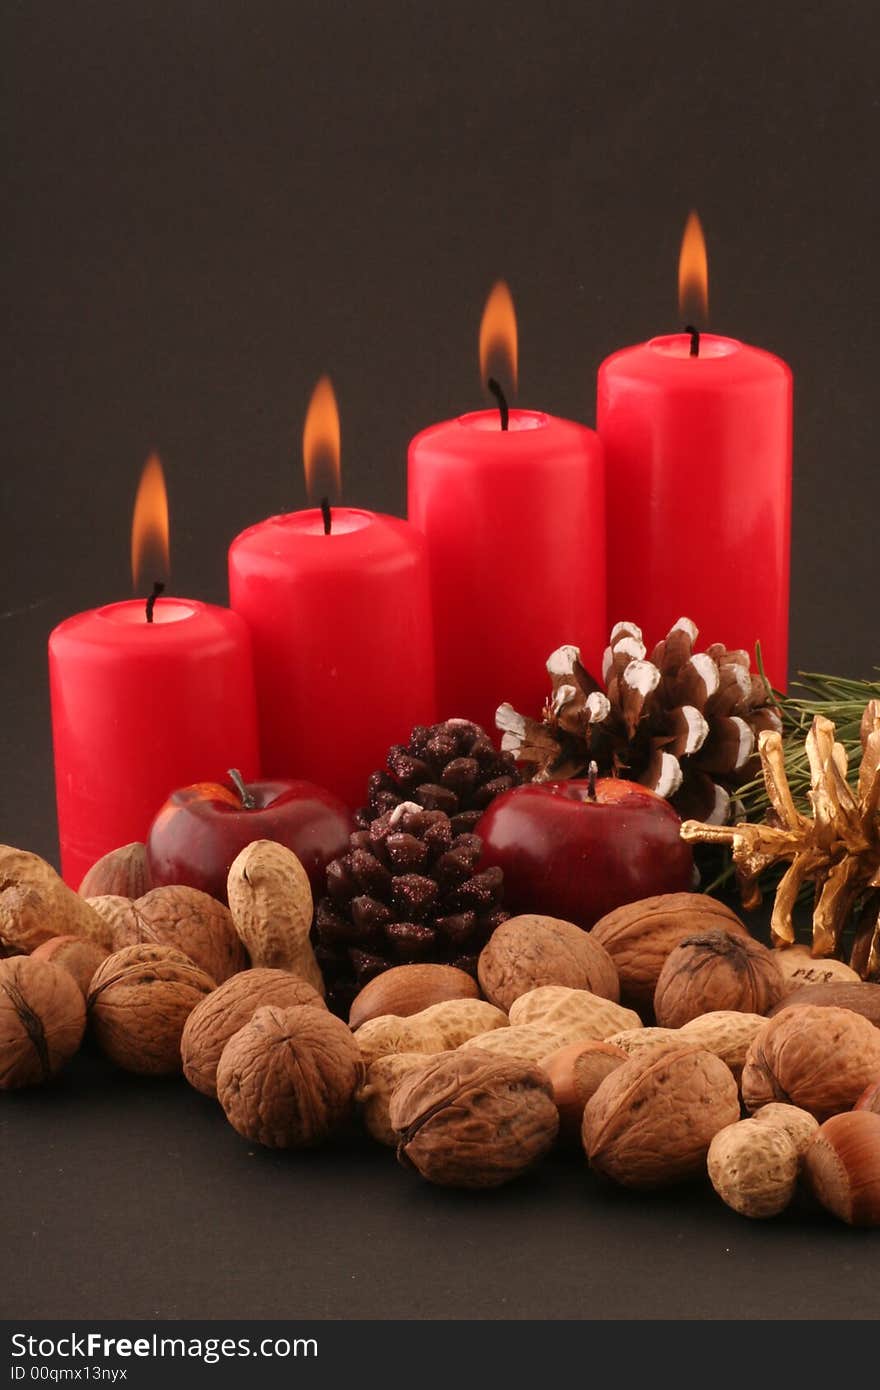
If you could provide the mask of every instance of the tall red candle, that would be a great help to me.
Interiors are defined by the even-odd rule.
[[[426,537],[430,563],[437,655],[438,711],[441,718],[468,717],[494,733],[496,708],[507,700],[518,710],[538,717],[547,693],[546,658],[563,643],[579,645],[587,668],[601,676],[601,659],[606,641],[604,498],[603,450],[595,433],[581,425],[531,409],[477,411],[430,427],[414,437],[409,450],[409,519]],[[481,337],[481,370],[486,376],[487,321],[495,308],[494,291],[487,305]],[[509,309],[511,375],[516,378],[515,322]]]
[[[608,483],[608,621],[636,621],[650,643],[659,640],[684,613],[694,620],[705,643],[721,642],[753,653],[759,641],[768,677],[783,690],[787,681],[792,427],[792,374],[780,358],[731,338],[687,332],[663,337],[614,353],[600,366],[598,385],[597,429],[605,447]]]
[[[242,619],[228,610],[191,600],[159,598],[149,624],[142,600],[117,603],[69,618],[56,628],[48,641],[57,807],[63,878],[75,889],[96,859],[122,844],[144,839],[152,819],[172,790],[194,782],[222,779],[233,765],[248,779],[258,773],[256,709],[249,637]]]

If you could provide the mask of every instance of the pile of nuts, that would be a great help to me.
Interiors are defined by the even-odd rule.
[[[89,1036],[115,1064],[136,1074],[182,1074],[197,1091],[218,1101],[231,1125],[248,1140],[279,1149],[314,1146],[358,1120],[377,1142],[394,1148],[401,1163],[442,1187],[495,1188],[530,1169],[555,1146],[582,1147],[592,1171],[626,1188],[656,1188],[704,1176],[732,1210],[758,1219],[778,1215],[800,1191],[852,1225],[880,1225],[880,985],[864,983],[840,961],[814,961],[803,947],[770,952],[721,903],[698,894],[671,894],[619,908],[586,933],[573,924],[541,916],[517,916],[498,928],[480,955],[477,981],[451,966],[410,963],[371,980],[353,1002],[348,1024],[329,1012],[309,936],[313,910],[308,878],[293,853],[273,842],[257,841],[242,851],[230,870],[227,907],[193,888],[167,887],[145,892],[137,846],[127,846],[93,868],[81,894],[72,893],[45,862],[20,850],[0,849],[0,1090],[48,1081]]]

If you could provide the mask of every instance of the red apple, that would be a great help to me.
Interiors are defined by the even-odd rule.
[[[492,802],[474,830],[483,839],[482,867],[500,866],[504,875],[504,905],[512,914],[534,913],[565,919],[588,929],[611,909],[650,896],[692,888],[693,862],[691,848],[679,838],[680,819],[668,802],[643,786],[615,778],[524,785],[505,792]]]
[[[354,825],[349,809],[336,795],[310,782],[282,779],[245,784],[235,773],[230,774],[234,787],[216,783],[198,783],[173,792],[154,819],[147,838],[147,855],[153,886],[183,884],[198,888],[225,902],[228,871],[239,851],[254,840],[265,839],[281,842],[297,855],[307,872],[316,898],[324,894],[327,863],[346,852]]]

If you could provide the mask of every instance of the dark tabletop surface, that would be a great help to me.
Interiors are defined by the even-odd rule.
[[[174,591],[225,602],[225,545],[246,524],[305,500],[297,452],[304,405],[320,371],[333,372],[342,406],[347,502],[403,513],[406,441],[429,422],[480,405],[475,352],[478,315],[491,281],[509,278],[521,317],[523,404],[591,421],[596,367],[608,351],[675,327],[675,269],[683,217],[696,204],[710,237],[712,327],[774,350],[791,362],[796,376],[791,666],[865,677],[876,663],[877,369],[877,7],[869,1],[687,0],[656,7],[632,0],[470,0],[205,4],[198,0],[94,0],[88,4],[5,5],[8,201],[4,269],[6,394],[0,490],[0,839],[56,858],[45,646],[51,626],[74,611],[128,596],[127,538],[136,476],[149,450],[159,448],[170,476]],[[699,1188],[641,1198],[597,1186],[578,1157],[550,1159],[533,1177],[484,1196],[440,1192],[397,1167],[392,1153],[358,1140],[299,1156],[259,1151],[236,1136],[218,1108],[177,1081],[153,1084],[120,1075],[86,1052],[52,1088],[0,1097],[0,1314],[8,1317],[851,1318],[877,1316],[880,1240],[805,1211],[750,1224]]]

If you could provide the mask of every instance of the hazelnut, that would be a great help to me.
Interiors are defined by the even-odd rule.
[[[325,1010],[311,1005],[282,1008],[270,1005],[258,1008],[250,1020],[226,1043],[217,1068],[217,1094],[230,1123],[243,1137],[272,1148],[299,1148],[317,1145],[342,1125],[353,1107],[354,1096],[364,1077],[364,1066],[348,1025]]]
[[[508,1013],[515,999],[538,986],[556,984],[589,991],[615,1001],[619,999],[619,986],[616,970],[608,953],[592,936],[574,924],[550,917],[524,915],[511,918],[497,928],[479,956],[478,978],[485,997]]]
[[[130,899],[138,899],[149,891],[152,885],[147,861],[146,846],[140,842],[133,842],[107,853],[88,870],[79,887],[79,894],[84,898],[108,895],[116,895]]]
[[[270,1004],[283,1008],[306,1004],[325,1008],[323,999],[307,982],[287,971],[264,968],[239,971],[198,1003],[186,1020],[181,1039],[181,1053],[184,1075],[193,1088],[216,1099],[216,1070],[222,1052],[229,1039],[251,1019],[257,1008]]]
[[[397,1148],[397,1134],[390,1122],[390,1103],[394,1090],[405,1073],[417,1067],[424,1067],[427,1058],[423,1053],[398,1053],[379,1057],[367,1070],[366,1079],[356,1095],[366,1127],[371,1136],[383,1145]]]
[[[840,1219],[854,1226],[880,1227],[880,1115],[863,1109],[831,1116],[820,1128],[805,1155],[804,1166],[808,1183],[820,1203]]]
[[[766,1022],[749,1047],[742,1076],[742,1096],[747,1109],[752,1113],[773,1100],[787,1102],[807,1110],[821,1122],[837,1112],[851,1108],[865,1087],[880,1070],[880,1031],[859,1015],[847,1009],[806,1006],[787,1008]]]
[[[818,1121],[809,1112],[789,1104],[778,1102],[771,1102],[756,1112],[753,1118],[756,1122],[771,1125],[785,1130],[794,1144],[799,1158],[802,1158],[819,1128]]]
[[[637,1007],[651,1006],[658,978],[668,955],[683,940],[716,927],[748,935],[746,928],[734,912],[716,899],[702,894],[683,892],[655,896],[619,907],[599,920],[592,929],[591,938],[601,944],[610,955],[617,969],[623,999]]]
[[[229,908],[206,893],[187,886],[172,885],[155,888],[135,901],[112,896],[102,914],[112,923],[114,950],[144,942],[171,946],[180,950],[219,984],[245,968],[248,962],[243,945],[233,925]]]
[[[880,983],[835,981],[807,984],[786,995],[770,1013],[771,1018],[785,1008],[807,1005],[844,1008],[860,1014],[880,1029]]]
[[[605,1042],[594,1040],[570,1043],[541,1059],[540,1066],[550,1079],[554,1099],[560,1118],[560,1133],[569,1139],[579,1137],[585,1106],[606,1076],[629,1059],[624,1051]]]
[[[214,988],[214,981],[179,950],[170,946],[140,944],[127,947],[108,957],[100,966],[91,981],[87,1003],[89,1022],[93,1033],[103,1052],[122,1069],[145,1075],[166,1075],[181,1070],[180,1041],[185,1022],[195,1006]]]
[[[359,1028],[354,1036],[364,1062],[367,1068],[381,1056],[405,1052],[418,1052],[428,1055],[446,1050],[446,1040],[443,1032],[437,1023],[419,1018],[399,1018],[395,1016],[381,1016],[368,1021]]]
[[[38,856],[9,846],[0,845],[0,955],[28,954],[44,941],[59,935],[77,935],[93,940],[106,949],[113,949],[110,934],[105,924],[84,899],[70,889],[49,864]]]
[[[728,1067],[713,1054],[692,1047],[632,1058],[605,1078],[585,1108],[581,1135],[591,1167],[626,1187],[655,1188],[696,1176],[704,1170],[708,1146],[716,1133],[739,1118],[740,1108],[736,1082]]]
[[[404,1075],[391,1098],[390,1119],[399,1136],[398,1157],[405,1166],[412,1166],[427,1180],[443,1186],[482,1188],[497,1187],[530,1169],[554,1144],[559,1122],[548,1077],[534,1065],[508,1058],[499,1058],[476,1049],[443,1055]]]
[[[40,944],[32,953],[31,959],[49,961],[60,966],[71,974],[83,995],[87,994],[91,979],[98,967],[109,953],[94,942],[82,937],[66,935],[52,938]]]
[[[558,1034],[558,1044],[591,1039],[603,1040],[612,1034],[641,1025],[636,1013],[589,991],[557,985],[547,985],[532,989],[517,998],[511,1006],[509,1017],[512,1025],[537,1024]]]
[[[805,985],[824,983],[859,983],[859,976],[855,970],[841,961],[833,959],[814,959],[808,946],[802,945],[794,945],[777,951],[777,961],[783,974],[784,990],[786,995]]]
[[[716,1010],[697,1017],[684,1024],[679,1031],[681,1043],[703,1048],[721,1058],[729,1066],[738,1082],[741,1077],[746,1055],[751,1042],[767,1021],[759,1014],[726,1010]]]
[[[658,1025],[675,1028],[711,1011],[737,1011],[765,1015],[782,995],[783,985],[782,976],[774,953],[749,936],[716,928],[702,934],[686,938],[670,952],[661,970],[654,996],[654,1011]]]
[[[561,1040],[558,1033],[539,1024],[525,1024],[496,1030],[473,1037],[460,1046],[459,1051],[481,1050],[496,1056],[513,1058],[523,1062],[536,1063],[559,1048]]]
[[[85,1007],[82,995],[71,974],[52,962],[21,956],[0,960],[0,1090],[13,1089],[47,1081],[71,1058],[80,1046],[85,1026]]]
[[[726,1204],[740,1214],[754,1218],[767,1218],[777,1215],[789,1205],[795,1193],[798,1174],[798,1150],[787,1129],[752,1119],[733,1122],[715,1134],[708,1149],[707,1166],[712,1186]]]
[[[854,1108],[860,1110],[867,1110],[875,1113],[880,1114],[880,1077],[878,1080],[868,1085],[857,1101]]]
[[[452,966],[437,964],[409,964],[393,967],[374,978],[360,991],[352,1002],[349,1014],[349,1026],[355,1030],[371,1018],[384,1015],[409,1016],[420,1012],[432,1005],[451,1000],[479,998],[480,991],[476,981],[464,971]]]

